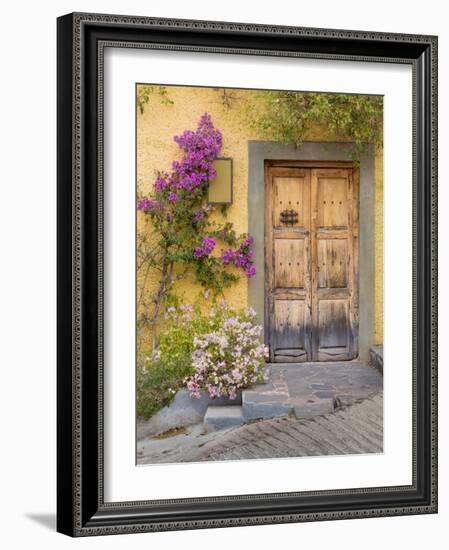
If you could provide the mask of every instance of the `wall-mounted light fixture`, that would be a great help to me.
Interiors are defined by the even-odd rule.
[[[208,198],[209,204],[232,204],[233,200],[233,158],[223,157],[213,161],[213,165],[217,173],[216,177],[209,183]]]

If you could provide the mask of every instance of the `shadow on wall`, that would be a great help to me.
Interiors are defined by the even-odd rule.
[[[54,513],[44,514],[46,513],[28,513],[24,516],[30,520],[41,525],[46,528],[52,531],[56,531],[56,514]]]

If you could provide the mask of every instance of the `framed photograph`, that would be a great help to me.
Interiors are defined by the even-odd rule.
[[[58,532],[79,536],[429,513],[437,512],[437,37],[429,36],[77,13],[58,18]]]

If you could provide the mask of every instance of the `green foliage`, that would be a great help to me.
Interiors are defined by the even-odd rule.
[[[151,214],[152,232],[159,237],[156,242],[158,253],[146,260],[153,270],[160,270],[166,264],[172,270],[175,265],[178,271],[172,273],[166,285],[165,294],[169,295],[176,281],[193,275],[195,281],[205,288],[209,288],[215,293],[220,293],[240,279],[238,272],[231,272],[229,266],[224,265],[219,256],[208,254],[199,257],[195,257],[195,249],[200,245],[202,237],[209,237],[215,239],[220,246],[234,247],[239,245],[247,238],[247,234],[237,235],[231,224],[227,222],[221,223],[210,218],[213,207],[207,204],[207,186],[205,185],[192,192],[186,193],[178,192],[182,199],[170,204],[170,216],[168,220],[166,209],[154,210]],[[203,212],[204,218],[197,222],[192,222],[195,211]],[[149,238],[143,234],[142,249]]]
[[[202,313],[198,304],[194,306],[179,306],[177,297],[172,296],[170,300],[171,305],[167,308],[167,312],[163,320],[158,342],[158,349],[149,355],[141,353],[138,360],[137,377],[137,414],[147,418],[171,402],[178,390],[185,386],[185,379],[193,374],[192,360],[191,355],[194,349],[194,338],[199,335],[205,334],[216,329],[223,318],[219,315],[213,316]]]
[[[166,87],[162,86],[138,85],[137,88],[137,96],[136,98],[138,107],[141,114],[143,114],[145,106],[149,101],[151,95],[156,94],[159,96],[160,100],[163,105],[170,105],[174,103],[170,98],[167,91]]]
[[[188,373],[183,373],[181,369],[177,368],[173,370],[169,370],[163,363],[150,363],[145,368],[137,367],[137,415],[148,418],[162,408],[170,403],[173,398],[180,383]]]
[[[183,387],[185,379],[193,373],[191,354],[194,349],[194,339],[196,335],[205,333],[213,327],[212,319],[202,314],[198,306],[177,306],[178,299],[175,295],[170,298],[170,304],[176,304],[168,307],[167,312],[163,319],[158,341],[158,348],[149,355],[141,353],[138,360],[137,377],[137,415],[148,418],[165,406],[169,405],[177,391]]]
[[[171,306],[166,317],[163,321],[163,326],[160,333],[157,351],[147,356],[141,354],[137,371],[137,414],[148,418],[160,409],[170,403],[179,389],[183,387],[185,378],[193,373],[191,362],[191,354],[194,348],[193,343],[195,335],[207,331],[208,326],[197,307],[191,322],[187,322],[188,311],[183,312],[178,308]]]
[[[164,364],[170,369],[174,369],[178,367],[183,371],[188,371],[191,367],[191,354],[194,348],[193,343],[194,339],[197,335],[205,333],[212,329],[214,325],[213,320],[208,316],[202,314],[198,304],[194,307],[189,305],[179,306],[170,305],[167,310],[159,338],[157,351],[155,353],[157,360]],[[178,302],[175,297],[172,302]]]
[[[250,126],[272,139],[276,141],[298,145],[302,144],[308,132],[316,126],[325,128],[331,136],[350,140],[355,143],[356,149],[354,153],[363,151],[367,143],[373,143],[380,148],[382,144],[383,97],[379,96],[302,92],[278,91],[263,91],[257,96],[261,106],[260,110],[252,108],[248,114]]]

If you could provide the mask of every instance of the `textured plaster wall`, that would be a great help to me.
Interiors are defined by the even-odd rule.
[[[374,261],[375,273],[374,282],[375,286],[374,301],[374,312],[375,316],[374,331],[375,344],[383,344],[383,313],[384,309],[383,304],[383,253],[384,255],[383,246],[384,231],[383,216],[383,158],[382,154],[377,154],[375,158],[375,192],[374,209],[375,231],[375,248]]]
[[[230,106],[223,105],[223,89],[184,87],[167,87],[168,96],[174,103],[170,105],[163,104],[157,94],[152,95],[142,114],[137,113],[137,178],[139,194],[150,193],[157,170],[169,170],[172,159],[179,158],[179,149],[172,137],[186,129],[194,129],[200,116],[206,111],[211,114],[214,124],[221,130],[224,139],[221,155],[232,157],[234,161],[234,201],[227,214],[227,219],[233,223],[237,232],[246,232],[248,228],[248,206],[247,202],[248,186],[248,140],[267,139],[249,127],[246,121],[248,108],[252,108],[254,104],[254,92],[243,90],[228,90],[225,97]],[[376,155],[375,163],[375,342],[381,344],[383,337],[383,167],[381,155]],[[236,307],[247,304],[248,286],[246,278],[242,277],[238,284],[227,290],[225,294],[227,300]],[[194,299],[201,289],[188,280],[178,286],[188,299]],[[335,136],[326,135],[324,131],[317,129],[308,136],[312,141],[336,141]],[[138,214],[138,231],[150,231],[150,226],[145,223],[143,214]],[[150,285],[157,282],[151,280]]]

